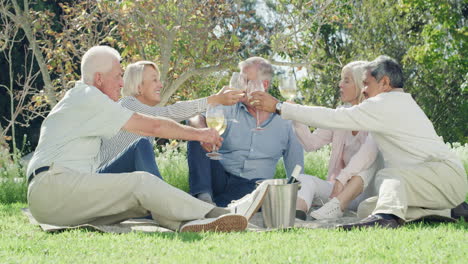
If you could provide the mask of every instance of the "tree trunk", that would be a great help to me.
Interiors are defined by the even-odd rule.
[[[13,19],[15,20],[24,31],[39,67],[44,84],[44,90],[47,97],[47,103],[52,107],[57,104],[57,100],[48,70],[42,54],[36,42],[36,40],[31,24],[29,17],[29,4],[27,0],[24,1],[24,10],[22,11],[19,6],[16,0],[12,0],[12,1],[16,15]]]
[[[206,75],[219,71],[226,69],[228,65],[232,64],[234,60],[229,60],[214,66],[209,66],[201,68],[192,69],[185,72],[178,78],[176,80],[172,81],[170,85],[166,88],[161,96],[161,101],[158,105],[165,105],[174,92],[187,80],[191,77],[197,75]]]

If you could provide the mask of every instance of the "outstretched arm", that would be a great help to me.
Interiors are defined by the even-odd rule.
[[[387,120],[383,116],[388,114],[388,105],[385,105],[375,98],[370,98],[358,105],[348,108],[343,108],[333,109],[324,107],[308,106],[299,105],[287,103],[282,103],[281,115],[283,119],[295,120],[310,126],[331,129],[338,129],[358,131],[366,131],[379,132],[388,130]],[[254,92],[250,101],[258,109],[270,112],[275,112],[275,106],[278,100],[267,93],[263,92]]]
[[[221,138],[215,129],[203,128],[199,129],[188,126],[182,125],[172,120],[161,117],[153,117],[137,113],[134,113],[131,118],[127,121],[123,127],[126,131],[144,136],[151,136],[171,139],[192,140],[214,144],[221,146]]]
[[[180,122],[203,112],[206,110],[208,104],[214,104],[231,105],[237,103],[244,95],[243,91],[233,90],[228,90],[226,86],[216,94],[204,98],[186,101],[179,101],[174,104],[165,106],[152,106],[141,103],[134,97],[124,98],[119,103],[126,108],[139,113],[153,116],[166,117],[174,120]]]

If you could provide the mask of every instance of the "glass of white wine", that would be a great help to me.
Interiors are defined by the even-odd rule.
[[[296,98],[297,94],[297,90],[296,81],[293,75],[292,75],[287,74],[284,78],[280,79],[279,86],[279,90],[282,96],[287,99],[287,100],[292,101]]]
[[[216,129],[220,135],[223,134],[226,128],[227,124],[224,114],[223,109],[221,105],[208,105],[208,107],[206,113],[206,122],[208,127]],[[214,160],[220,160],[222,159],[222,155],[218,152],[216,150],[216,146],[213,144],[212,152],[206,154],[207,157]]]
[[[233,72],[230,81],[229,86],[231,89],[238,90],[245,90],[246,88],[246,83],[245,79],[241,73],[237,72]],[[234,119],[227,120],[234,123],[238,123],[238,120]]]
[[[244,79],[240,73],[238,72],[233,72],[230,80],[230,84],[229,85],[231,89],[240,90],[245,90],[245,83]]]
[[[256,91],[265,91],[265,89],[263,85],[263,82],[259,80],[252,80],[248,82],[247,89],[249,100],[251,97],[251,95],[250,94]],[[259,118],[259,110],[256,110],[256,128],[252,129],[253,130],[265,130],[261,126]]]

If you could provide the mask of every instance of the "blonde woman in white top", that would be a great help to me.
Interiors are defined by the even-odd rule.
[[[349,208],[355,210],[359,202],[373,193],[372,181],[376,171],[376,159],[378,152],[377,146],[367,132],[362,131],[316,129],[312,134],[308,126],[295,121],[294,126],[298,138],[307,152],[315,151],[328,144],[332,143],[332,151],[329,163],[328,175],[326,180],[313,176],[303,174],[298,177],[303,186],[298,194],[296,218],[305,220],[307,212],[311,206],[325,204],[317,210],[311,212],[311,216],[316,219],[336,218],[342,216],[345,209]],[[363,67],[367,62],[363,61],[354,61],[343,67],[339,86],[340,90],[341,100],[345,105],[344,107],[350,107],[358,104],[364,100],[362,93]]]
[[[216,104],[231,105],[237,103],[244,94],[243,91],[226,91],[222,90],[218,93],[204,98],[187,101],[181,101],[172,105],[164,106],[157,106],[161,99],[160,94],[163,85],[160,79],[160,73],[156,64],[149,61],[139,61],[127,66],[124,75],[124,85],[122,91],[122,97],[118,103],[124,107],[133,111],[147,115],[168,118],[179,122],[189,118],[205,111],[208,104]],[[110,138],[104,138],[100,149],[99,160],[99,173],[117,173],[137,171],[145,171],[162,178],[156,163],[153,147],[155,137],[149,136],[143,136],[123,130],[120,130],[116,135]]]

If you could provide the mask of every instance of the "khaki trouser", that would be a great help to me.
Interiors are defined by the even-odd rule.
[[[174,230],[178,230],[181,222],[204,218],[207,213],[215,207],[199,200],[146,172],[140,172],[112,174],[83,173],[62,167],[54,166],[48,171],[38,174],[31,182],[28,189],[28,202],[31,213],[39,222],[57,225],[75,225],[87,223],[94,224],[110,224],[119,222],[129,218],[146,216],[150,212],[155,220],[162,226]]]
[[[378,196],[369,198],[362,202],[358,209],[358,217],[363,218],[370,214],[384,213],[385,214],[393,214],[406,221],[411,221],[429,215],[437,215],[450,217],[450,209],[455,207],[465,200],[468,189],[466,171],[450,161],[431,161],[415,166],[396,168],[386,168],[377,172],[375,180],[378,191]]]

